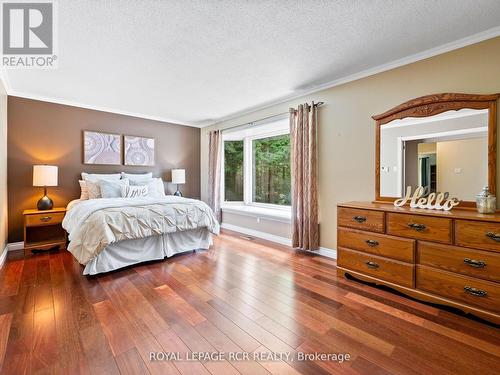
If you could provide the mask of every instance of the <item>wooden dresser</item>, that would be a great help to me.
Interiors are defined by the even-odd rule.
[[[500,214],[489,215],[479,214],[473,210],[454,210],[449,212],[401,207],[380,203],[350,202],[338,205],[338,271],[340,275],[349,274],[358,279],[388,286],[412,297],[430,302],[452,306],[500,325]]]

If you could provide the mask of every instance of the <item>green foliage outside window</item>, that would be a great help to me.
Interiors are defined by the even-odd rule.
[[[290,138],[289,134],[259,139],[252,141],[253,155],[253,202],[266,203],[281,205],[291,205],[291,185],[290,162]]]
[[[224,141],[224,163],[225,199],[227,201],[243,201],[243,141]]]

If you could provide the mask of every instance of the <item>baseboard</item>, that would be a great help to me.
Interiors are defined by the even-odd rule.
[[[2,268],[4,264],[7,257],[8,250],[8,246],[7,244],[3,250],[2,254],[0,256],[0,269]]]
[[[291,239],[284,237],[271,234],[264,232],[246,228],[226,223],[222,223],[221,227],[226,229],[247,235],[259,238],[287,246],[291,246],[292,244]],[[310,252],[319,255],[334,259],[337,259],[337,252],[336,250],[323,247],[320,247],[320,249],[316,251],[308,251]]]
[[[314,253],[330,258],[335,259],[337,259],[337,251],[334,249],[327,248],[323,247],[319,247],[321,248],[317,251],[314,251]]]
[[[229,230],[241,233],[247,235],[263,239],[283,245],[287,246],[291,246],[291,239],[284,237],[271,234],[264,232],[259,231],[238,226],[226,223],[221,223],[221,227]]]
[[[21,250],[25,249],[24,248],[24,243],[22,240],[21,242],[9,243],[8,242],[7,247],[8,251]]]

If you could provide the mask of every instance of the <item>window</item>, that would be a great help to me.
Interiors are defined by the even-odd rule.
[[[283,118],[279,120],[262,124],[249,126],[223,133],[223,170],[224,174],[222,191],[223,201],[227,204],[235,203],[272,208],[288,208],[291,203],[290,148],[290,138],[287,118]]]
[[[224,194],[226,201],[243,201],[243,158],[244,144],[242,140],[240,141],[228,141],[224,142],[224,183],[225,189]]]
[[[291,205],[290,152],[290,138],[289,134],[252,140],[253,158],[253,202],[283,205]]]

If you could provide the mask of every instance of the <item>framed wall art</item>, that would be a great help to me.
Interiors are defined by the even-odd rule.
[[[83,131],[83,140],[84,144],[83,159],[84,164],[111,165],[121,165],[121,156],[122,150],[121,135],[108,133],[89,131]]]
[[[125,156],[125,160],[124,164],[132,166],[154,166],[155,162],[155,139],[151,138],[135,136],[129,136],[125,135],[124,138]]]

